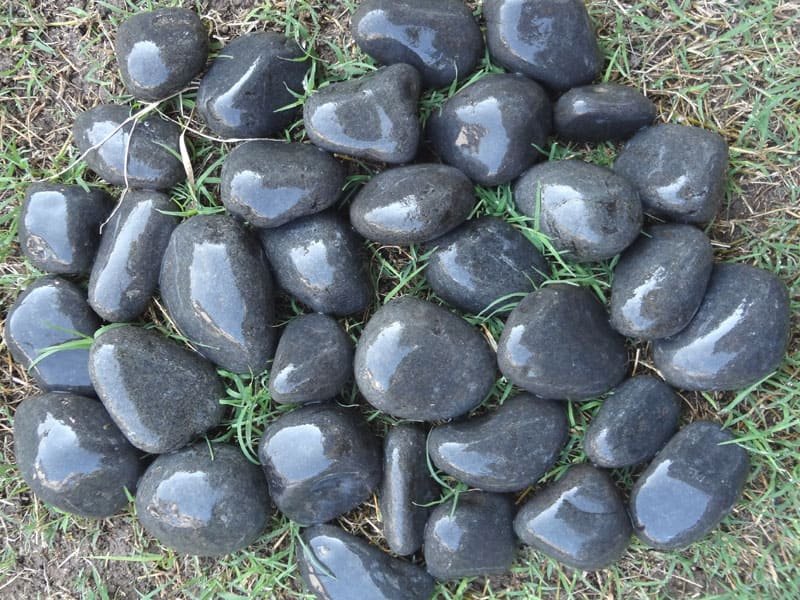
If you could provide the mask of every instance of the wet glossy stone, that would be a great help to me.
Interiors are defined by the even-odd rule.
[[[82,155],[86,153],[85,160],[90,169],[107,182],[114,185],[126,186],[126,156],[127,160],[127,186],[131,188],[154,189],[167,189],[183,181],[187,175],[179,159],[179,141],[180,131],[178,126],[157,116],[147,117],[137,123],[130,121],[123,125],[132,114],[127,106],[115,105],[99,105],[78,115],[73,126],[73,134],[76,146]]]
[[[171,234],[178,222],[178,218],[164,213],[177,210],[177,206],[164,194],[153,191],[139,191],[129,190],[125,194],[112,216],[104,228],[101,242],[91,274],[89,285],[88,300],[95,312],[107,321],[116,322],[132,321],[144,312],[157,287],[162,259]]]
[[[689,390],[738,390],[752,385],[778,368],[786,352],[790,331],[790,312],[788,291],[785,284],[771,272],[742,264],[722,264],[714,267],[703,302],[689,325],[675,336],[654,342],[653,348],[654,363],[667,382],[677,388]]]
[[[353,226],[364,238],[384,244],[403,245],[425,242],[444,234],[461,224],[469,215],[476,202],[472,183],[462,172],[450,166],[435,164],[420,164],[386,170],[373,177],[361,190],[350,205],[350,219]]]
[[[85,292],[74,284],[58,277],[42,277],[33,283],[16,299],[6,318],[4,337],[13,358],[27,370],[41,388],[48,390],[61,390],[91,396],[95,396],[88,370],[88,348],[61,350],[50,355],[31,366],[32,362],[49,347],[58,345],[80,338],[75,332],[91,337],[101,325],[101,320],[88,305]]]
[[[515,298],[498,300],[511,295],[528,293],[543,280],[543,274],[549,274],[549,268],[543,256],[521,232],[500,218],[486,216],[470,220],[457,229],[431,242],[428,246],[437,248],[430,258],[425,273],[429,285],[438,296],[453,306],[474,314],[490,313],[501,309]]]
[[[113,515],[128,504],[125,488],[134,493],[140,471],[139,455],[116,427],[101,404],[93,399],[66,393],[54,392],[27,398],[17,407],[14,417],[14,451],[17,467],[25,481],[40,499],[64,511],[82,516],[102,518]]]
[[[518,75],[490,74],[458,92],[444,103],[440,110],[434,111],[428,120],[427,133],[434,150],[445,163],[455,166],[477,183],[485,185],[498,185],[511,181],[534,163],[542,158],[542,154],[534,147],[543,148],[551,126],[551,107],[544,90],[536,83]]]
[[[225,390],[214,366],[197,354],[154,331],[131,326],[125,326],[107,330],[95,338],[90,351],[89,370],[96,391],[114,421],[129,441],[136,447],[148,453],[159,454],[178,449],[220,423],[225,409],[219,401],[225,397]]]
[[[702,538],[722,521],[739,499],[749,471],[749,461],[746,451],[740,446],[730,443],[735,438],[730,432],[709,421],[696,421],[681,429],[659,453],[633,487],[630,502],[630,512],[635,534],[647,545],[661,550],[671,550],[683,548]]]
[[[175,228],[164,256],[159,283],[162,298],[169,313],[183,334],[196,345],[198,352],[222,368],[235,373],[261,373],[274,353],[277,334],[272,324],[275,309],[274,305],[272,277],[257,239],[232,217],[224,215],[197,215],[186,220]]]
[[[473,72],[482,55],[484,47],[482,34],[470,10],[461,0],[442,0],[432,3],[427,0],[364,0],[352,16],[351,29],[353,37],[360,48],[366,53],[382,64],[406,63],[412,65],[420,72],[424,85],[428,87],[441,87],[451,84],[455,78],[461,79]]]
[[[645,374],[628,379],[615,389],[604,401],[587,428],[583,443],[584,451],[593,464],[606,468],[621,468],[635,465],[651,459],[667,442],[677,430],[681,409],[680,400],[671,388],[660,380]]]
[[[28,187],[23,201],[18,223],[20,249],[36,268],[49,273],[83,275],[90,273],[100,241],[100,226],[107,218],[113,207],[112,199],[103,191],[94,187],[87,191],[77,185],[68,185],[37,183]]]
[[[310,140],[316,145],[329,151],[389,163],[403,163],[411,161],[416,155],[420,137],[420,127],[417,112],[417,104],[421,89],[420,77],[416,69],[406,64],[396,64],[354,79],[335,83],[320,89],[308,98],[304,105],[304,124]]]
[[[346,221],[332,210],[297,219],[278,228],[260,230],[261,241],[279,286],[289,294],[316,312],[343,316],[364,311],[372,299],[372,291],[366,268],[363,243]]]
[[[649,214],[667,220],[684,223],[704,224],[712,220],[716,215],[723,199],[728,159],[728,149],[725,141],[719,134],[699,128],[674,124],[662,124],[639,131],[625,146],[614,163],[614,171],[631,182],[638,191],[645,211]]]
[[[630,247],[622,255],[614,270],[610,306],[612,327],[627,337],[643,339],[657,339],[677,334],[687,326],[702,302],[712,270],[713,252],[710,241],[703,232],[690,225],[666,225],[654,225]]]
[[[338,199],[344,184],[345,174],[344,166],[327,153],[309,144],[268,141],[250,141],[236,147],[227,157],[222,168],[220,190],[222,202],[231,213],[241,217],[256,227],[277,227],[299,217],[319,212],[333,205]]]
[[[381,477],[381,452],[379,442],[366,427],[357,410],[347,410],[335,404],[311,404],[282,415],[267,427],[259,445],[259,456],[269,487],[270,495],[280,511],[289,518],[303,525],[309,525],[327,522],[353,509],[368,498],[379,485]]]
[[[427,571],[438,580],[459,579],[463,577],[485,576],[505,573],[510,569],[516,553],[516,543],[512,526],[513,505],[509,496],[482,492],[460,493],[454,510],[450,502],[436,506],[425,528],[424,555]]]
[[[548,236],[556,250],[568,260],[580,262],[600,261],[611,258],[629,246],[639,234],[643,221],[642,207],[636,191],[627,181],[605,168],[578,160],[562,160],[543,163],[528,170],[515,184],[514,195],[519,210],[532,218],[538,215],[540,231]]]
[[[514,521],[514,531],[522,541],[558,561],[575,568],[589,571],[603,569],[620,558],[629,544],[631,536],[631,524],[622,499],[611,478],[607,473],[587,464],[571,466],[563,477],[534,494],[520,509]]]
[[[159,100],[182,90],[205,66],[209,49],[208,35],[199,16],[192,11],[180,8],[166,8],[136,14],[126,19],[118,28],[115,46],[116,56],[123,82],[128,92],[138,99],[149,101]]]
[[[357,344],[354,367],[356,382],[362,394],[372,406],[395,417],[419,421],[432,421],[457,417],[478,406],[486,396],[494,383],[495,373],[494,355],[480,331],[443,307],[408,295],[389,301],[374,314],[365,327]]]
[[[302,537],[304,542],[303,548],[298,551],[298,563],[300,574],[307,589],[321,600],[430,600],[434,589],[434,581],[422,568],[405,561],[389,556],[376,547],[332,525],[317,525],[304,530]]]
[[[352,341],[335,319],[325,315],[315,313],[300,316],[289,322],[281,335],[270,372],[269,389],[272,399],[280,403],[303,403],[330,399],[339,394],[345,385],[352,377],[354,346]]]
[[[248,461],[238,448],[224,444],[212,444],[202,441],[176,452],[159,456],[150,466],[141,479],[136,497],[137,517],[144,528],[162,544],[180,553],[203,556],[220,556],[235,552],[248,546],[260,536],[270,517],[271,507],[263,475],[257,465]]]
[[[555,90],[564,90],[589,83],[600,75],[603,62],[591,22],[583,0],[486,0],[483,9],[486,25],[487,43],[493,62],[513,72],[519,72]]]
[[[522,388],[543,398],[574,400],[590,399],[609,390],[624,378],[627,365],[627,354],[623,338],[611,329],[604,307],[588,289],[558,283],[529,294],[509,316],[497,347],[498,364],[502,373],[512,382]]]

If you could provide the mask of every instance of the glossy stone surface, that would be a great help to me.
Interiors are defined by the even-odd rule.
[[[137,517],[146,530],[162,544],[180,553],[203,556],[221,556],[245,548],[259,537],[270,517],[271,507],[263,475],[258,467],[247,460],[238,448],[224,444],[209,444],[203,441],[176,452],[159,456],[150,466],[141,479],[136,497]]]
[[[363,242],[346,221],[332,210],[297,219],[278,228],[260,230],[261,241],[279,286],[289,294],[316,312],[343,316],[364,311],[372,299],[372,291],[366,268]]]
[[[115,45],[116,56],[123,82],[128,92],[138,99],[146,101],[160,100],[181,90],[205,67],[209,49],[208,35],[199,16],[192,11],[180,8],[166,8],[136,14],[126,19],[118,28]]]
[[[460,493],[454,510],[450,502],[438,505],[431,514],[425,529],[424,556],[428,572],[439,580],[459,579],[463,577],[485,576],[505,573],[510,569],[516,553],[516,542],[512,526],[513,505],[509,496],[482,492]]]
[[[611,323],[616,330],[629,337],[643,339],[657,339],[677,334],[687,326],[702,302],[713,266],[713,251],[710,241],[703,232],[693,226],[664,224],[652,227],[623,253],[614,270],[610,301]]]
[[[316,145],[329,151],[387,163],[403,163],[411,161],[416,155],[420,137],[420,128],[417,111],[417,105],[421,89],[420,77],[416,69],[406,64],[396,64],[353,79],[334,83],[317,91],[307,99],[304,105],[304,123],[308,137]]]
[[[434,581],[422,568],[397,558],[393,558],[367,542],[348,533],[333,525],[316,525],[305,530],[302,535],[304,543],[297,556],[300,574],[307,589],[321,600],[430,600],[434,589]]]
[[[352,17],[351,28],[353,37],[360,48],[366,53],[382,64],[406,63],[418,69],[425,87],[440,87],[449,85],[457,78],[461,79],[472,73],[482,56],[484,47],[482,33],[468,7],[460,0],[442,0],[432,3],[428,0],[363,0]]]
[[[524,543],[569,566],[584,570],[597,570],[607,567],[620,558],[629,544],[631,536],[631,524],[622,499],[611,478],[607,473],[587,464],[579,464],[570,467],[562,478],[538,491],[522,506],[514,520],[514,531]]]
[[[161,296],[170,315],[184,335],[194,343],[201,354],[222,368],[237,373],[262,372],[273,354],[277,335],[272,325],[274,311],[273,284],[265,257],[255,237],[233,218],[225,215],[197,215],[184,221],[174,230],[164,256],[160,277]]]
[[[557,251],[568,261],[587,262],[609,259],[628,247],[639,234],[643,221],[642,206],[635,189],[625,180],[606,168],[578,160],[551,161],[534,166],[523,175],[514,186],[514,196],[519,210],[530,217],[538,215],[540,231],[548,237]]]
[[[157,116],[146,117],[134,125],[133,121],[125,122],[132,116],[128,106],[102,104],[77,115],[73,127],[74,142],[82,156],[86,152],[85,160],[90,169],[111,185],[126,186],[126,156],[127,160],[127,186],[131,188],[154,189],[167,189],[183,181],[187,175],[179,159],[179,141],[180,131],[178,126]]]
[[[134,493],[140,471],[139,454],[127,441],[111,420],[102,405],[95,400],[67,393],[54,392],[27,398],[17,407],[14,417],[14,451],[17,467],[25,481],[40,499],[64,511],[83,516],[101,518],[111,516],[127,505],[125,488]]]
[[[100,226],[107,218],[113,207],[111,199],[105,192],[97,188],[86,191],[78,185],[68,185],[37,183],[28,187],[23,201],[18,223],[18,236],[20,249],[35,267],[45,272],[74,275],[84,275],[90,273],[100,241]]]
[[[109,322],[122,322],[134,320],[144,312],[157,287],[161,263],[171,234],[178,222],[177,218],[163,212],[177,210],[177,206],[164,194],[158,192],[128,190],[104,227],[102,238],[90,278],[88,296],[89,303],[98,315]]]
[[[417,164],[383,171],[372,178],[361,190],[350,205],[350,220],[353,226],[364,238],[384,244],[403,245],[425,242],[444,234],[461,224],[469,215],[476,201],[472,184],[468,178],[457,169],[446,165],[432,164]]]
[[[667,382],[678,388],[690,390],[739,390],[757,382],[775,370],[780,364],[786,352],[790,331],[790,312],[788,291],[785,284],[771,272],[743,264],[722,264],[715,265],[702,304],[688,326],[675,336],[654,342],[653,347],[654,364]]]
[[[631,182],[638,191],[646,213],[670,221],[685,223],[703,224],[712,220],[716,215],[723,199],[728,159],[728,149],[725,141],[719,134],[699,128],[674,124],[661,124],[641,130],[625,146],[614,163],[614,171]]]
[[[267,427],[259,445],[259,456],[269,487],[270,495],[279,510],[289,518],[303,525],[309,525],[327,522],[353,509],[368,498],[379,485],[381,477],[381,452],[379,441],[366,427],[357,409],[345,409],[335,404],[311,404],[282,415]]]
[[[604,401],[587,428],[583,443],[584,451],[593,464],[605,468],[621,468],[635,465],[651,459],[667,442],[677,430],[681,409],[680,399],[669,386],[655,377],[640,375],[629,379],[613,390],[612,394]]]
[[[427,133],[435,152],[445,163],[455,166],[477,183],[485,185],[496,185],[510,182],[543,156],[535,147],[543,148],[551,126],[551,107],[544,90],[536,83],[518,75],[490,74],[458,92],[430,115],[427,127]]]
[[[744,448],[729,442],[735,438],[730,432],[709,421],[696,421],[681,429],[660,452],[637,481],[631,493],[630,512],[635,534],[647,545],[658,549],[669,550],[683,548],[700,539],[719,524],[739,499],[749,471],[749,459]]]
[[[85,292],[76,285],[58,277],[42,277],[32,283],[16,300],[7,314],[4,337],[13,358],[27,370],[41,388],[48,390],[61,390],[91,396],[95,394],[88,372],[88,348],[62,350],[47,356],[31,367],[31,363],[48,348],[80,338],[75,332],[91,337],[101,325],[101,321],[88,305]]]
[[[555,90],[564,90],[589,83],[600,75],[603,62],[589,17],[583,0],[485,0],[483,10],[486,21],[487,43],[493,62],[513,72],[519,72]]]
[[[539,290],[528,295],[509,316],[497,347],[498,364],[502,373],[514,384],[540,397],[552,399],[580,400],[588,399],[606,392],[621,381],[625,375],[627,364],[627,354],[623,338],[611,329],[605,309],[590,290],[565,284],[556,284]]]
[[[495,375],[495,356],[480,331],[443,307],[409,296],[389,300],[368,321],[357,344],[355,359],[355,378],[360,391],[372,406],[395,417],[418,421],[432,421],[457,417],[478,406],[493,386]]]
[[[158,454],[177,450],[220,423],[225,409],[219,401],[225,397],[225,390],[214,366],[197,354],[154,331],[131,326],[125,326],[107,330],[95,338],[90,351],[89,370],[96,392],[112,418],[128,440],[136,447],[148,453]]]
[[[273,400],[280,403],[303,403],[330,399],[339,394],[347,382],[352,379],[354,344],[336,320],[326,315],[315,313],[300,316],[289,322],[281,335],[270,371],[269,390]]]
[[[516,298],[508,298],[496,303],[497,300],[513,294],[524,294],[530,292],[535,284],[541,283],[544,274],[549,274],[549,268],[543,256],[520,231],[501,219],[495,217],[485,216],[467,221],[464,225],[430,243],[429,247],[438,247],[428,261],[425,276],[430,286],[437,295],[453,306],[474,314],[483,312],[487,314],[500,309]]]

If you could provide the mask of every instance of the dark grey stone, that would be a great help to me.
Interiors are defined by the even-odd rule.
[[[614,270],[610,304],[611,324],[618,331],[628,337],[651,340],[675,335],[687,326],[702,302],[713,266],[713,251],[710,241],[703,232],[690,225],[677,225],[665,224],[652,227],[623,253]]]
[[[687,327],[675,336],[655,341],[653,345],[654,364],[667,382],[677,388],[689,390],[738,390],[752,385],[778,368],[786,352],[790,333],[790,311],[788,291],[785,284],[771,272],[743,264],[717,264],[713,269],[705,297],[696,314]]]
[[[125,488],[134,493],[141,468],[138,454],[116,427],[101,404],[95,400],[67,393],[54,392],[27,398],[17,407],[14,417],[14,450],[17,466],[24,480],[40,499],[64,511],[86,517],[105,518],[116,513],[128,504]]]
[[[538,218],[540,231],[548,237],[557,251],[570,261],[587,262],[609,259],[628,247],[638,237],[643,221],[642,206],[635,189],[625,180],[606,168],[578,160],[551,161],[534,166],[523,175],[514,186],[514,197],[519,210],[530,217]]]
[[[606,392],[621,381],[625,375],[627,366],[627,355],[624,338],[611,329],[604,307],[588,289],[558,283],[529,294],[509,316],[497,347],[498,364],[502,373],[514,384],[543,398],[574,400],[589,399]]]
[[[681,429],[659,453],[637,481],[631,493],[630,512],[635,534],[647,545],[664,551],[683,548],[702,538],[722,521],[739,499],[749,471],[749,461],[745,448],[729,442],[735,439],[730,432],[709,421],[696,421]]]
[[[490,391],[495,379],[495,356],[482,334],[457,315],[438,305],[408,295],[389,301],[374,314],[365,327],[357,344],[355,359],[355,378],[360,391],[372,406],[395,417],[419,421],[431,421],[457,417],[477,407]]]
[[[357,410],[348,410],[334,404],[311,404],[282,415],[267,427],[259,444],[259,456],[269,487],[270,495],[280,511],[303,526],[327,522],[351,510],[369,498],[381,481],[381,451],[378,439],[367,429]]]
[[[645,212],[654,216],[676,222],[702,224],[709,222],[716,216],[723,198],[728,160],[728,149],[725,140],[716,133],[699,128],[674,124],[661,124],[641,130],[625,146],[614,163],[614,171],[631,182],[638,190]]]

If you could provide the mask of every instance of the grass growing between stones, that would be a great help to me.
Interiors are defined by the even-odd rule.
[[[797,2],[787,0],[735,3],[718,0],[595,0],[587,2],[607,57],[605,79],[633,84],[657,102],[661,120],[701,126],[720,132],[729,142],[731,157],[726,204],[709,231],[718,259],[747,262],[774,271],[790,286],[794,321],[790,353],[779,370],[765,381],[739,393],[684,395],[684,421],[710,417],[732,427],[749,451],[753,465],[743,499],[719,529],[683,552],[659,553],[634,542],[624,559],[613,568],[592,574],[577,573],[531,551],[524,551],[508,576],[453,582],[436,588],[439,598],[499,598],[800,597],[800,504],[798,452],[800,417],[800,338],[797,315],[800,310],[800,124]],[[141,530],[131,510],[101,522],[75,518],[43,505],[32,496],[15,469],[11,433],[15,405],[36,388],[1,345],[3,401],[0,405],[0,536],[0,597],[176,598],[304,597],[296,578],[297,526],[277,515],[262,538],[248,550],[217,560],[180,556],[162,548]],[[0,298],[3,316],[19,290],[40,274],[21,258],[15,240],[19,205],[27,183],[62,172],[57,181],[94,183],[94,176],[79,162],[68,132],[77,112],[101,102],[126,101],[113,56],[115,26],[133,11],[177,3],[88,0],[73,8],[55,0],[4,3],[0,8]],[[356,1],[284,0],[257,3],[196,0],[181,3],[201,14],[210,30],[215,52],[229,38],[252,30],[272,29],[299,40],[315,60],[306,91],[374,69],[373,63],[354,46],[346,30]],[[208,135],[194,114],[193,89],[157,108],[187,129],[187,152],[192,158],[192,177],[172,192],[182,215],[220,211],[217,195],[220,164],[231,147],[194,133]],[[227,386],[228,422],[209,438],[236,442],[253,461],[262,428],[286,408],[270,401],[265,374],[243,377],[222,373]],[[549,248],[535,221],[516,212],[509,186],[477,189],[476,215],[491,214],[515,223],[547,255],[552,269],[546,278],[589,286],[602,299],[608,295],[612,263],[572,266]],[[376,294],[373,311],[389,297],[410,294],[436,299],[425,284],[424,270],[429,248],[370,245],[368,253]],[[583,461],[582,434],[600,402],[593,401],[569,406],[570,440],[559,464],[542,481],[557,479],[569,463]],[[375,499],[338,521],[346,529],[382,545]],[[618,147],[605,143],[597,146],[559,145],[543,149],[552,158],[579,157],[605,166],[612,163]],[[495,346],[502,329],[501,317],[520,300],[512,297],[501,300],[483,314],[466,316]],[[342,206],[377,167],[346,158],[350,173]],[[420,112],[425,118],[461,85],[425,93]],[[145,318],[170,335],[178,334],[160,304],[154,302]],[[638,373],[653,370],[647,345],[630,346],[633,368]],[[484,406],[501,402],[515,391],[499,378]],[[277,307],[281,323],[303,309],[286,299]],[[364,407],[365,415],[379,432],[392,420]],[[625,469],[615,475],[621,488],[629,489],[637,472]],[[368,315],[346,321],[348,332],[356,339]],[[448,502],[464,488],[442,477]],[[289,128],[285,139],[303,139],[301,120]],[[341,401],[364,405],[355,393]],[[485,61],[478,76],[497,69]]]

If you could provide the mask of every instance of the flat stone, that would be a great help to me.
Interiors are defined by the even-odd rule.
[[[502,373],[514,384],[542,398],[574,400],[590,399],[608,391],[622,380],[627,370],[627,355],[624,338],[611,329],[604,307],[588,289],[565,284],[558,284],[543,288],[528,295],[509,316],[497,347],[498,364]]]
[[[201,117],[213,132],[227,138],[250,138],[265,137],[279,133],[295,120],[298,111],[290,110],[279,110],[297,101],[291,92],[300,93],[303,89],[303,81],[309,65],[306,55],[297,43],[280,34],[272,32],[253,32],[236,38],[222,48],[200,83],[197,94],[197,108]]]
[[[608,567],[622,556],[629,544],[631,536],[631,524],[623,501],[611,478],[607,473],[587,464],[579,464],[570,467],[562,478],[534,494],[520,509],[514,521],[514,530],[520,540],[560,562],[577,569],[592,571]]]
[[[381,452],[378,440],[368,429],[356,410],[348,410],[334,404],[311,404],[282,415],[267,427],[259,445],[259,456],[269,487],[270,495],[280,511],[289,518],[303,525],[325,523],[353,509],[369,498],[381,481]]]
[[[345,181],[345,167],[327,153],[309,144],[272,141],[250,141],[237,146],[226,158],[222,167],[220,189],[222,202],[231,213],[244,219],[256,227],[265,228],[279,226],[299,217],[319,212],[331,206],[338,200]]]
[[[640,375],[629,379],[613,390],[612,394],[604,401],[587,428],[583,443],[584,451],[594,465],[605,468],[619,468],[633,466],[649,460],[665,445],[677,430],[681,409],[680,400],[671,388],[660,380],[646,375]]]
[[[705,297],[696,314],[687,327],[675,336],[655,341],[653,345],[654,364],[667,382],[677,388],[689,390],[739,390],[754,384],[778,368],[786,353],[790,332],[790,311],[788,291],[785,284],[771,272],[743,264],[723,264],[714,266]]]
[[[156,101],[176,93],[188,85],[205,67],[209,49],[208,35],[199,16],[192,11],[180,8],[166,8],[136,14],[126,19],[118,28],[115,46],[116,56],[122,79],[127,91],[139,100]]]
[[[87,303],[85,292],[75,284],[58,277],[48,276],[36,280],[19,296],[10,309],[6,318],[4,338],[14,360],[26,369],[40,387],[47,391],[56,390],[91,396],[95,396],[88,370],[89,347],[58,351],[32,364],[47,348],[80,339],[76,332],[84,336],[92,336],[102,323]]]
[[[102,239],[90,277],[88,297],[89,303],[98,315],[109,322],[126,322],[137,318],[144,312],[157,288],[161,263],[171,234],[179,221],[175,216],[167,215],[164,211],[174,211],[178,208],[166,195],[158,192],[128,190],[103,230]]]
[[[460,0],[441,0],[433,4],[427,0],[364,0],[351,18],[351,32],[360,49],[382,64],[406,63],[418,69],[425,87],[443,87],[472,73],[482,57],[484,48],[482,33],[469,8]]]
[[[674,124],[661,124],[641,130],[625,146],[614,163],[614,171],[631,182],[639,193],[645,212],[656,217],[676,222],[700,224],[709,223],[716,215],[723,199],[728,161],[728,150],[726,142],[719,134],[699,128]]]
[[[108,183],[124,187],[126,183],[126,157],[127,161],[127,188],[168,189],[185,180],[186,172],[178,157],[180,130],[177,125],[156,116],[144,118],[134,125],[133,121],[125,122],[132,116],[128,106],[101,104],[78,115],[73,126],[73,135],[77,148],[82,155],[86,153],[85,160],[89,168]]]
[[[652,227],[623,253],[614,270],[610,304],[611,324],[617,331],[629,337],[650,340],[672,336],[683,330],[689,323],[702,302],[712,270],[713,250],[710,241],[704,233],[693,226],[665,224]]]
[[[493,62],[513,72],[519,72],[555,90],[565,90],[590,83],[600,75],[603,61],[589,16],[583,0],[486,0],[483,7],[483,13],[486,20],[486,35],[489,52]]]
[[[278,284],[283,290],[316,312],[341,316],[364,312],[372,299],[372,290],[367,271],[362,240],[353,230],[348,222],[332,210],[297,219],[280,227],[260,231],[261,241],[274,273]]]
[[[430,257],[425,272],[426,278],[432,290],[441,298],[453,306],[473,314],[491,313],[502,309],[515,299],[506,297],[516,294],[521,295],[532,291],[534,284],[539,285],[550,270],[543,256],[520,231],[501,219],[494,217],[485,216],[470,220],[455,230],[431,242],[429,246],[437,248]]]
[[[543,156],[536,147],[543,148],[551,127],[551,106],[546,94],[538,84],[519,75],[501,74],[490,74],[458,92],[430,115],[427,127],[427,134],[436,153],[445,163],[455,166],[477,183],[485,185],[497,185],[510,182]]]
[[[17,467],[25,481],[37,497],[61,510],[86,517],[105,518],[117,513],[128,504],[125,489],[134,494],[141,469],[139,455],[116,427],[101,404],[93,399],[62,392],[55,392],[28,397],[17,407],[14,417],[14,453]]]
[[[633,486],[630,502],[630,512],[635,534],[647,545],[662,550],[673,550],[686,547],[702,538],[724,519],[739,499],[749,471],[749,460],[745,449],[729,442],[735,439],[730,432],[709,421],[696,421],[681,429],[659,453]]]
[[[606,168],[578,160],[551,161],[534,166],[523,175],[514,186],[514,197],[519,210],[530,217],[538,218],[540,231],[548,237],[556,250],[567,260],[581,262],[592,262],[611,258],[629,246],[639,234],[643,221],[642,207],[636,191],[630,183]]]
[[[421,567],[387,555],[374,546],[332,525],[316,525],[305,530],[302,535],[303,547],[299,549],[297,557],[300,574],[307,589],[321,600],[430,600],[434,590],[434,581]]]
[[[137,517],[145,530],[165,546],[183,554],[203,556],[221,556],[241,550],[255,541],[265,528],[272,511],[263,475],[257,465],[248,461],[238,448],[224,444],[212,444],[202,441],[183,449],[157,457],[141,478],[136,498]]]
[[[356,346],[355,365],[355,378],[360,391],[372,406],[394,417],[418,421],[433,421],[457,417],[477,407],[490,391],[495,379],[495,356],[480,331],[443,307],[409,296],[389,300],[368,321]]]
[[[111,199],[105,192],[97,188],[90,188],[88,192],[78,185],[67,185],[36,183],[28,187],[23,201],[18,223],[18,237],[21,250],[36,268],[49,273],[73,275],[87,275],[91,270],[100,241],[100,227],[107,218],[113,207]]]
[[[232,217],[221,215],[196,215],[184,221],[174,230],[164,256],[160,277],[161,296],[170,315],[184,335],[195,344],[201,354],[222,368],[235,373],[262,372],[272,357],[277,336],[272,324],[274,313],[273,284],[268,265],[256,238]]]
[[[420,127],[417,111],[417,105],[421,89],[420,75],[412,66],[405,64],[396,64],[353,79],[334,83],[318,90],[305,101],[304,108],[304,123],[308,137],[316,145],[329,151],[387,163],[404,163],[413,160],[416,155],[420,138]]]
[[[372,178],[361,190],[350,205],[350,219],[353,226],[363,237],[382,244],[403,245],[425,242],[444,234],[461,224],[468,217],[476,202],[473,186],[469,179],[457,169],[446,165],[432,164],[418,164],[383,171]]]
[[[352,341],[335,319],[326,315],[315,313],[300,316],[289,322],[281,335],[270,372],[269,389],[272,399],[280,403],[303,403],[331,399],[340,393],[348,381],[352,379],[354,346]]]
[[[510,569],[516,555],[516,543],[512,526],[513,505],[509,496],[482,492],[467,492],[458,495],[455,507],[449,502],[441,504],[432,512],[425,529],[424,554],[427,571],[437,579],[442,581],[470,577],[502,574]]]

